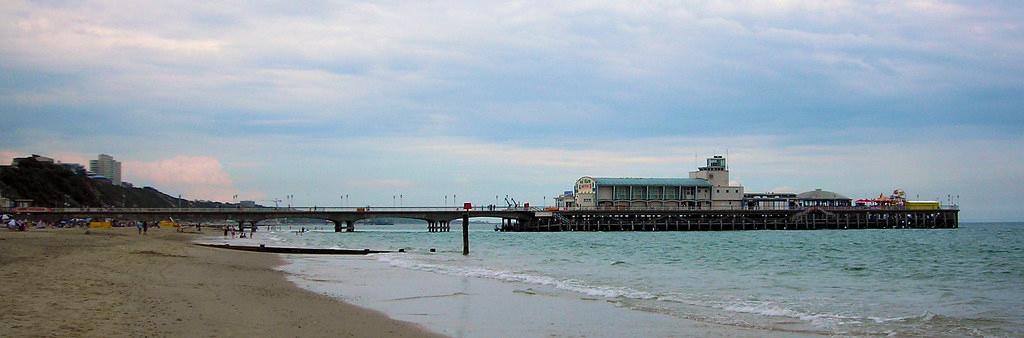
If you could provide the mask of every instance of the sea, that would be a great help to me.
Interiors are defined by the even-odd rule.
[[[207,241],[302,247],[405,251],[364,256],[319,256],[283,255],[286,263],[280,267],[298,286],[376,310],[450,336],[471,337],[514,336],[680,336],[703,335],[752,336],[947,336],[1024,337],[1024,223],[962,223],[958,229],[926,229],[684,232],[597,232],[511,233],[495,232],[492,224],[470,224],[470,256],[463,256],[461,225],[454,222],[450,233],[427,233],[425,224],[363,225],[351,233],[336,233],[327,225],[292,225],[259,230],[251,240],[211,238]]]

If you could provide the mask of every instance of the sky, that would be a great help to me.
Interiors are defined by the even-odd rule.
[[[904,189],[910,198],[959,202],[963,221],[1024,221],[1020,201],[1024,196],[1024,6],[1018,1],[652,1],[395,1],[373,2],[323,1],[8,1],[0,2],[0,161],[33,153],[82,164],[104,152],[123,162],[124,180],[191,199],[283,201],[299,205],[438,206],[456,201],[503,205],[505,195],[537,205],[548,203],[581,176],[642,177],[684,177],[708,156],[728,154],[732,178],[749,192],[831,190],[856,199]]]

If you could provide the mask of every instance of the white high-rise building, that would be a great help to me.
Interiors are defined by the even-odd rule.
[[[105,177],[111,180],[112,184],[117,185],[121,185],[121,162],[114,160],[112,156],[105,154],[100,154],[97,160],[90,160],[89,165],[89,170],[94,173]]]

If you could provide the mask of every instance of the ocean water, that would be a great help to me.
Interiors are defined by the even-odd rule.
[[[1024,336],[1024,223],[965,223],[958,229],[936,230],[743,231],[727,232],[614,232],[496,233],[487,223],[470,226],[471,256],[461,256],[461,226],[454,225],[451,233],[427,233],[422,224],[407,224],[357,227],[356,233],[332,233],[328,228],[299,235],[283,226],[274,231],[261,230],[254,241],[269,245],[338,248],[407,250],[403,253],[373,255],[367,259],[376,265],[405,271],[511,283],[521,290],[558,290],[560,296],[602,300],[629,311],[748,329],[763,329],[792,334],[934,336]],[[320,264],[317,270],[346,269],[345,264]],[[301,256],[290,257],[295,271],[304,269]]]

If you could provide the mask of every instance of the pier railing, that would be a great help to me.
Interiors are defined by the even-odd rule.
[[[203,213],[233,212],[250,213],[286,213],[290,212],[301,213],[328,212],[434,212],[499,211],[543,211],[538,207],[505,207],[479,206],[468,209],[453,206],[403,207],[379,207],[375,206],[357,207],[328,207],[314,206],[304,207],[295,206],[291,207],[234,207],[212,208],[131,208],[109,207],[65,208],[28,207],[18,208],[0,208],[0,212],[7,213],[29,213],[36,212],[69,213],[112,212],[135,213]]]
[[[541,210],[554,212],[557,211],[720,211],[784,211],[796,211],[812,209],[832,210],[839,211],[868,210],[902,210],[925,211],[928,209],[921,209],[909,208],[902,206],[866,207],[848,206],[850,207],[820,206],[804,206],[789,208],[776,208],[736,207],[724,208],[720,207],[714,208],[682,207],[643,207],[618,206],[614,207],[578,207],[544,208]],[[959,205],[941,205],[938,210],[959,210]]]
[[[0,208],[1,213],[31,213],[35,212],[64,213],[118,212],[127,213],[212,213],[231,212],[254,213],[278,213],[353,212],[357,213],[386,212],[449,212],[520,211],[545,212],[598,211],[742,211],[775,211],[819,209],[841,211],[887,210],[928,211],[926,209],[909,208],[897,205],[895,206],[852,206],[846,207],[808,206],[789,208],[753,208],[749,207],[715,208],[681,207],[636,207],[630,206],[596,207],[518,207],[476,206],[470,209],[453,206],[399,207],[388,207],[370,206],[360,207],[308,206],[276,207],[234,207],[212,208],[119,208],[115,207],[59,208],[32,207],[22,208]],[[941,205],[938,210],[960,210],[957,204]]]

